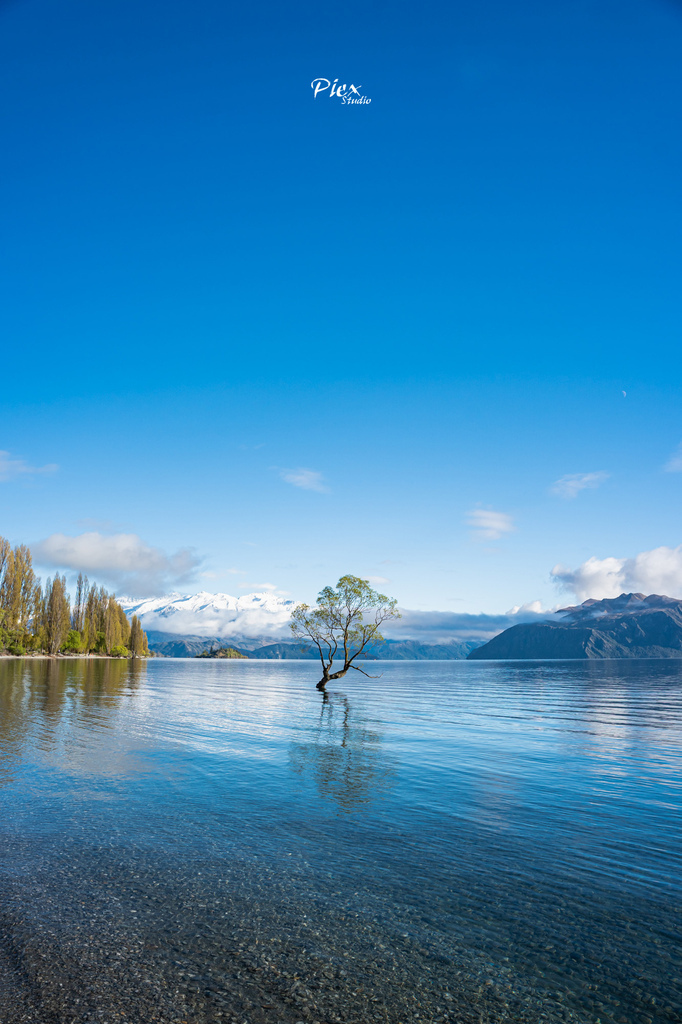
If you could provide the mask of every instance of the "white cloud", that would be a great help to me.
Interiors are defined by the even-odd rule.
[[[575,498],[579,492],[585,489],[592,489],[597,487],[609,477],[608,473],[603,470],[584,474],[569,474],[562,477],[554,483],[550,489],[552,493],[564,498],[569,499]]]
[[[579,603],[590,598],[598,599],[618,597],[621,593],[637,592],[682,598],[682,545],[675,548],[663,547],[639,553],[633,558],[606,557],[602,560],[592,556],[574,570],[558,565],[550,572],[554,580],[563,588],[574,593]]]
[[[239,589],[252,591],[253,592],[273,592],[278,590],[277,585],[268,582],[262,583],[248,583],[244,582],[238,584]]]
[[[151,595],[162,593],[170,587],[187,582],[193,577],[201,561],[191,549],[182,549],[171,555],[142,541],[137,535],[120,533],[107,536],[96,532],[88,532],[74,537],[56,533],[31,546],[34,558],[39,564],[65,570],[82,571],[97,578],[98,582],[104,582],[130,594]]]
[[[667,472],[682,472],[682,441],[663,468]]]
[[[368,576],[364,578],[372,585],[377,585],[390,584],[391,580],[387,578],[380,576]]]
[[[510,516],[506,514],[488,509],[478,509],[470,510],[467,517],[467,522],[472,529],[475,537],[484,540],[496,540],[509,533],[514,532],[515,527]]]
[[[322,493],[329,493],[329,488],[325,485],[323,476],[320,472],[304,468],[299,468],[295,470],[288,470],[284,469],[280,471],[280,476],[284,481],[302,489],[316,491]]]
[[[0,481],[5,482],[21,476],[27,476],[41,474],[45,474],[55,472],[59,467],[55,464],[50,464],[40,467],[33,467],[21,459],[12,458],[10,452],[4,450],[0,450]]]

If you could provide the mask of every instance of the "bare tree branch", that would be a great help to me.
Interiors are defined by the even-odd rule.
[[[376,679],[381,678],[382,674],[376,675],[371,675],[358,667],[357,665],[350,665],[349,667],[359,672],[364,675],[368,678],[372,679]]]

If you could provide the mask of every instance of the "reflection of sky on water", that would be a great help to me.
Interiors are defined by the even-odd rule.
[[[41,865],[67,872],[72,855],[96,871],[106,854],[125,874],[132,859],[155,864],[148,892],[162,929],[177,927],[155,889],[160,878],[168,882],[169,908],[176,901],[170,873],[206,878],[212,899],[219,888],[209,878],[244,883],[243,864],[270,880],[256,897],[265,907],[275,878],[287,906],[296,910],[307,893],[330,923],[343,916],[350,893],[357,913],[388,921],[385,946],[407,933],[456,945],[545,976],[555,971],[555,984],[575,992],[575,957],[587,957],[601,978],[607,960],[616,993],[630,979],[635,958],[658,991],[666,988],[666,965],[656,968],[659,934],[673,935],[672,906],[679,891],[682,665],[654,663],[622,666],[573,663],[385,663],[381,680],[341,680],[326,698],[315,690],[317,667],[311,662],[8,662],[0,662],[0,781],[3,805],[0,839],[17,852],[0,862],[0,884],[10,876],[31,879]],[[566,951],[564,971],[549,948]],[[618,960],[626,945],[631,963]]]
[[[497,665],[454,663],[384,665],[382,679],[332,689],[326,701],[314,689],[315,666],[309,663],[171,662],[11,661],[0,664],[0,782],[12,788],[19,803],[21,785],[43,794],[90,792],[88,799],[106,802],[108,793],[148,803],[150,826],[169,800],[193,815],[210,814],[248,821],[270,814],[308,818],[352,810],[366,816],[386,814],[412,832],[420,821],[433,843],[452,843],[461,824],[521,836],[532,833],[549,843],[553,832],[591,833],[593,845],[614,826],[628,834],[654,826],[657,813],[668,813],[680,785],[680,665],[659,663],[617,666],[574,663]]]

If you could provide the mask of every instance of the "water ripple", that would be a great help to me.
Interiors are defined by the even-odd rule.
[[[0,870],[0,988],[9,1024],[37,1017],[86,1021],[97,1009],[123,1020],[259,1021],[340,1020],[498,1022],[502,1021],[661,1024],[682,1015],[680,936],[682,667],[674,662],[528,663],[384,663],[380,680],[340,680],[325,700],[315,690],[315,664],[302,662],[112,661],[0,661],[0,834],[5,852]]]

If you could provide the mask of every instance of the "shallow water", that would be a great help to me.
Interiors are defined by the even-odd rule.
[[[347,678],[334,684],[326,701],[315,689],[317,671],[313,662],[153,661],[142,665],[101,661],[22,662],[0,660],[0,1022],[267,1022],[555,1022],[658,1024],[682,1019],[680,864],[682,761],[682,665],[671,662],[384,663],[381,679]]]

